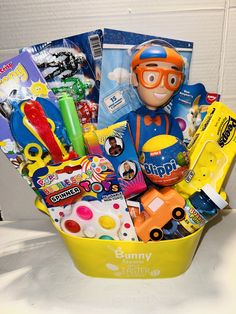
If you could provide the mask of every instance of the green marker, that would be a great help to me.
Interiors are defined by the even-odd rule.
[[[77,113],[73,98],[67,94],[63,94],[59,99],[59,105],[68,136],[72,144],[74,151],[81,157],[85,155],[85,149],[82,132],[82,129]]]

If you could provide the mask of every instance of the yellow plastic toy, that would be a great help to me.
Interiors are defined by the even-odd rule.
[[[33,163],[31,163],[27,164],[28,174],[31,179],[33,177],[33,173],[38,169],[44,167],[51,161],[51,157],[49,154],[45,157],[43,159],[43,151],[40,145],[36,143],[30,143],[32,144],[27,144],[25,148],[24,149],[24,154],[27,159],[28,160]],[[32,154],[31,155],[30,151],[32,148],[37,151],[36,153]]]
[[[200,239],[203,229],[203,227],[189,236],[179,239],[175,239],[156,242],[151,241],[147,243],[142,242],[111,240],[107,240],[83,238],[76,237],[63,232],[51,220],[55,228],[62,238],[76,268],[81,272],[89,276],[109,278],[139,278],[148,279],[174,277],[184,273],[190,265]],[[48,215],[47,207],[38,199],[36,199],[35,206]]]
[[[225,105],[219,102],[214,102],[209,108],[207,114],[201,124],[195,135],[189,144],[188,148],[189,152],[190,165],[188,174],[183,181],[175,185],[176,190],[185,198],[187,198],[208,183],[218,192],[221,190],[224,180],[235,157],[236,153],[236,114]],[[222,197],[227,197],[222,195],[225,192],[221,192]]]

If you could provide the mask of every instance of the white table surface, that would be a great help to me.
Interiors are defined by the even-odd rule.
[[[138,280],[110,279],[100,279],[87,277],[76,270],[69,256],[64,248],[64,244],[47,219],[10,222],[0,222],[0,313],[4,314],[21,313],[37,314],[46,313],[68,314],[73,313],[95,313],[108,314],[138,313],[179,314],[188,313],[192,314],[207,313],[211,314],[222,313],[231,314],[236,313],[236,211],[230,211],[210,225],[202,240],[199,248],[190,267],[185,274],[175,278],[167,279]]]

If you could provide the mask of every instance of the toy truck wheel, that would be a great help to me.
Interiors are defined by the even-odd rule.
[[[172,216],[175,220],[179,221],[183,219],[185,216],[185,212],[183,208],[179,207],[175,208],[172,212]]]
[[[163,235],[163,231],[161,229],[157,228],[153,228],[150,232],[150,239],[154,241],[158,241],[162,239]]]

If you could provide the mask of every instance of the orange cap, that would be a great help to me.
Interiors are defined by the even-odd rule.
[[[151,46],[144,46],[137,51],[134,56],[132,60],[131,65],[132,69],[133,69],[137,66],[148,61],[157,61],[168,62],[174,64],[181,72],[184,66],[184,61],[182,57],[175,49],[158,45],[153,45]]]

